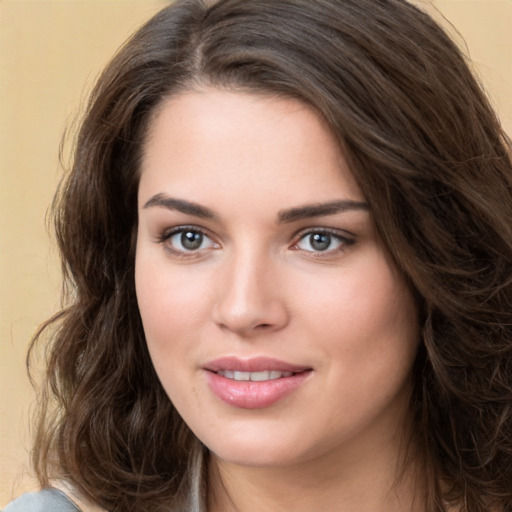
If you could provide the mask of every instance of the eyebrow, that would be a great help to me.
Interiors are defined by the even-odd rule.
[[[309,218],[331,215],[344,212],[348,210],[368,210],[368,203],[351,200],[337,200],[324,203],[318,203],[301,206],[283,210],[278,213],[276,220],[277,224],[290,223]],[[162,207],[201,218],[208,219],[219,219],[213,210],[193,202],[181,199],[173,198],[161,193],[151,197],[143,206],[144,209],[152,207]]]
[[[143,206],[144,209],[156,206],[178,211],[182,213],[187,214],[206,219],[216,219],[217,215],[213,211],[208,208],[193,202],[188,201],[167,196],[164,194],[160,193],[151,197]]]
[[[278,213],[277,218],[277,224],[294,222],[309,218],[331,215],[344,212],[348,210],[368,210],[368,204],[364,202],[349,200],[338,200],[330,202],[306,205],[283,210]]]

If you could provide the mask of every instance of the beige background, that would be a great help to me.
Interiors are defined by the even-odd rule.
[[[136,27],[167,2],[158,0],[0,0],[0,506],[32,486],[28,458],[30,439],[28,425],[33,396],[26,374],[24,361],[27,345],[37,325],[57,309],[59,302],[59,272],[56,252],[51,247],[45,225],[45,214],[61,172],[58,159],[58,148],[64,129],[71,126],[87,93],[99,71],[116,49]],[[434,15],[441,19],[443,14],[463,36],[478,73],[488,90],[508,132],[512,131],[512,0],[417,0],[430,10],[432,2],[440,10]],[[465,44],[454,28],[449,28],[460,44]]]

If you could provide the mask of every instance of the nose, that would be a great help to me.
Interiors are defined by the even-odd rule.
[[[234,257],[225,263],[225,270],[218,275],[216,301],[213,310],[213,321],[223,329],[228,330],[243,337],[252,337],[262,333],[268,333],[280,330],[289,323],[289,313],[286,302],[284,290],[279,284],[279,266],[277,262],[272,262],[270,258],[259,257],[247,251]]]

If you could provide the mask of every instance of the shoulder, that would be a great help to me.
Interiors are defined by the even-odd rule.
[[[81,512],[79,508],[60,490],[52,488],[48,488],[37,492],[24,494],[9,504],[4,510],[4,512]]]

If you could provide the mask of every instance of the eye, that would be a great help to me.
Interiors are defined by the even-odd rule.
[[[324,230],[320,230],[318,231],[308,232],[302,235],[299,240],[294,246],[293,248],[308,252],[323,253],[330,253],[339,250],[348,245],[351,245],[354,241],[339,234]]]
[[[219,247],[212,239],[199,229],[190,227],[179,227],[168,232],[161,237],[161,240],[171,252],[179,254],[195,253],[207,249]]]

